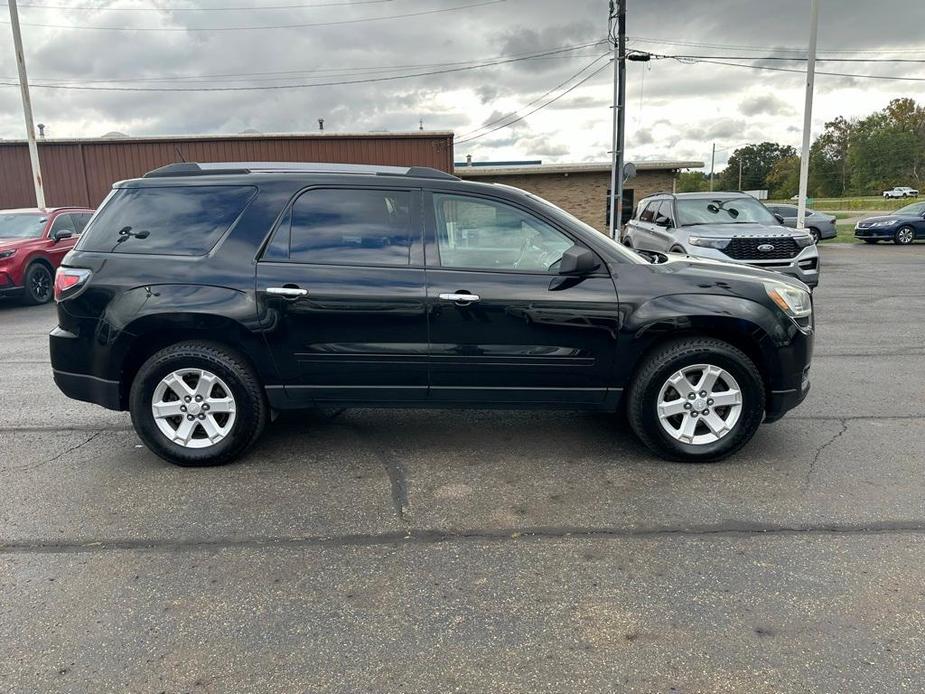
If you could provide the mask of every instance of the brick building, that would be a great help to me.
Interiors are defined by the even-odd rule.
[[[611,167],[609,163],[493,166],[475,165],[457,165],[454,170],[455,175],[468,180],[501,183],[519,188],[540,196],[561,207],[602,232],[607,231],[608,223]],[[655,192],[674,190],[677,174],[682,169],[703,167],[703,161],[649,161],[635,163],[638,175],[626,182],[624,194],[624,222],[631,215],[636,202]]]

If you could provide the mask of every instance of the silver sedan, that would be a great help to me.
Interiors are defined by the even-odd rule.
[[[836,217],[806,208],[805,227],[812,236],[815,244],[824,239],[835,238],[837,234],[836,223]],[[766,204],[765,206],[773,213],[779,216],[783,225],[792,228],[796,228],[797,213],[798,207],[794,205],[782,204]]]

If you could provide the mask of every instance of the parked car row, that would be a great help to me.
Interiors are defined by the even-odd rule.
[[[910,245],[916,240],[925,240],[925,202],[910,204],[886,214],[869,217],[859,221],[855,227],[855,237],[869,244],[874,244],[880,241],[891,241],[898,245]]]
[[[13,296],[28,304],[42,304],[52,300],[54,274],[67,252],[71,250],[93,214],[93,210],[79,207],[60,207],[56,208],[31,208],[0,211],[0,296]]]

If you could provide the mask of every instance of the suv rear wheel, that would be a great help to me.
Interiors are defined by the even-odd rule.
[[[686,338],[665,344],[648,357],[639,369],[628,393],[627,410],[631,426],[639,438],[661,457],[682,462],[713,462],[735,453],[751,439],[763,419],[765,404],[765,388],[760,374],[748,356],[728,343],[712,338]]]
[[[241,356],[222,345],[206,342],[184,342],[160,350],[147,360],[139,370],[132,384],[130,395],[130,411],[135,430],[147,447],[160,457],[174,464],[187,467],[221,465],[231,461],[243,453],[259,436],[265,426],[268,410],[259,381],[253,370]]]

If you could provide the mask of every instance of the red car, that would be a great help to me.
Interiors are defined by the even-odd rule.
[[[65,255],[74,245],[93,213],[91,209],[72,207],[55,208],[33,208],[0,210],[0,296],[15,295],[27,304],[42,304],[52,300],[55,271]]]

